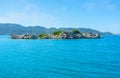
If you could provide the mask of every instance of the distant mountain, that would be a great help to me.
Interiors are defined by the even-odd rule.
[[[71,31],[74,29],[76,29],[80,31],[81,32],[87,32],[98,33],[102,35],[114,35],[112,33],[108,32],[100,32],[100,31],[88,28],[57,28],[59,29],[55,28],[47,28],[40,26],[29,26],[27,27],[17,24],[3,23],[5,24],[1,23],[0,26],[0,35],[4,35],[19,34],[26,34],[24,33],[34,34],[47,33],[51,33],[56,30],[60,30]]]

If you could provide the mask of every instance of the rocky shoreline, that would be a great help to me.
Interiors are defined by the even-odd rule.
[[[101,38],[101,36],[97,33],[89,33],[91,32],[86,33],[82,33],[77,30],[73,30],[72,32],[62,31],[57,30],[57,31],[52,32],[54,33],[49,34],[45,34],[33,35],[29,34],[17,35],[15,34],[11,35],[11,38],[14,39],[92,39]]]

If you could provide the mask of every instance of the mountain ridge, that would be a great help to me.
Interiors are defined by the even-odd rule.
[[[80,30],[78,31],[85,33],[83,32],[88,32],[97,33],[101,35],[113,35],[113,33],[109,32],[102,32],[94,29],[88,28],[76,28],[72,27],[66,28],[60,27],[62,28],[56,28],[54,27],[48,28],[41,26],[29,26],[25,27],[25,26],[19,24],[9,23],[0,23],[0,35],[4,35],[19,34],[25,34],[23,33],[36,34],[47,33],[51,33],[56,30],[60,30],[71,31],[75,29]]]

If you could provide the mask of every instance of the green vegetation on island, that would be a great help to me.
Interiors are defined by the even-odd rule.
[[[51,34],[56,35],[60,35],[61,32],[62,34],[62,31],[58,30],[55,31]]]
[[[39,34],[38,37],[41,38],[49,36],[48,34]]]
[[[85,33],[80,32],[77,30],[72,30],[72,32],[63,31],[59,30],[55,30],[52,34],[46,34],[32,35],[28,34],[18,35],[11,35],[12,39],[87,39],[85,38],[89,39],[87,38],[92,39],[101,38],[101,37],[97,32],[96,34],[89,32],[88,34],[87,32]]]
[[[74,33],[77,34],[81,33],[76,29],[71,31]]]

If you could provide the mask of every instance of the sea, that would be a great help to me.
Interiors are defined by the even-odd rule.
[[[62,39],[41,39],[33,40],[11,39],[10,36],[6,35],[1,35],[0,38],[0,78],[120,78],[120,36],[105,36],[100,39]]]

